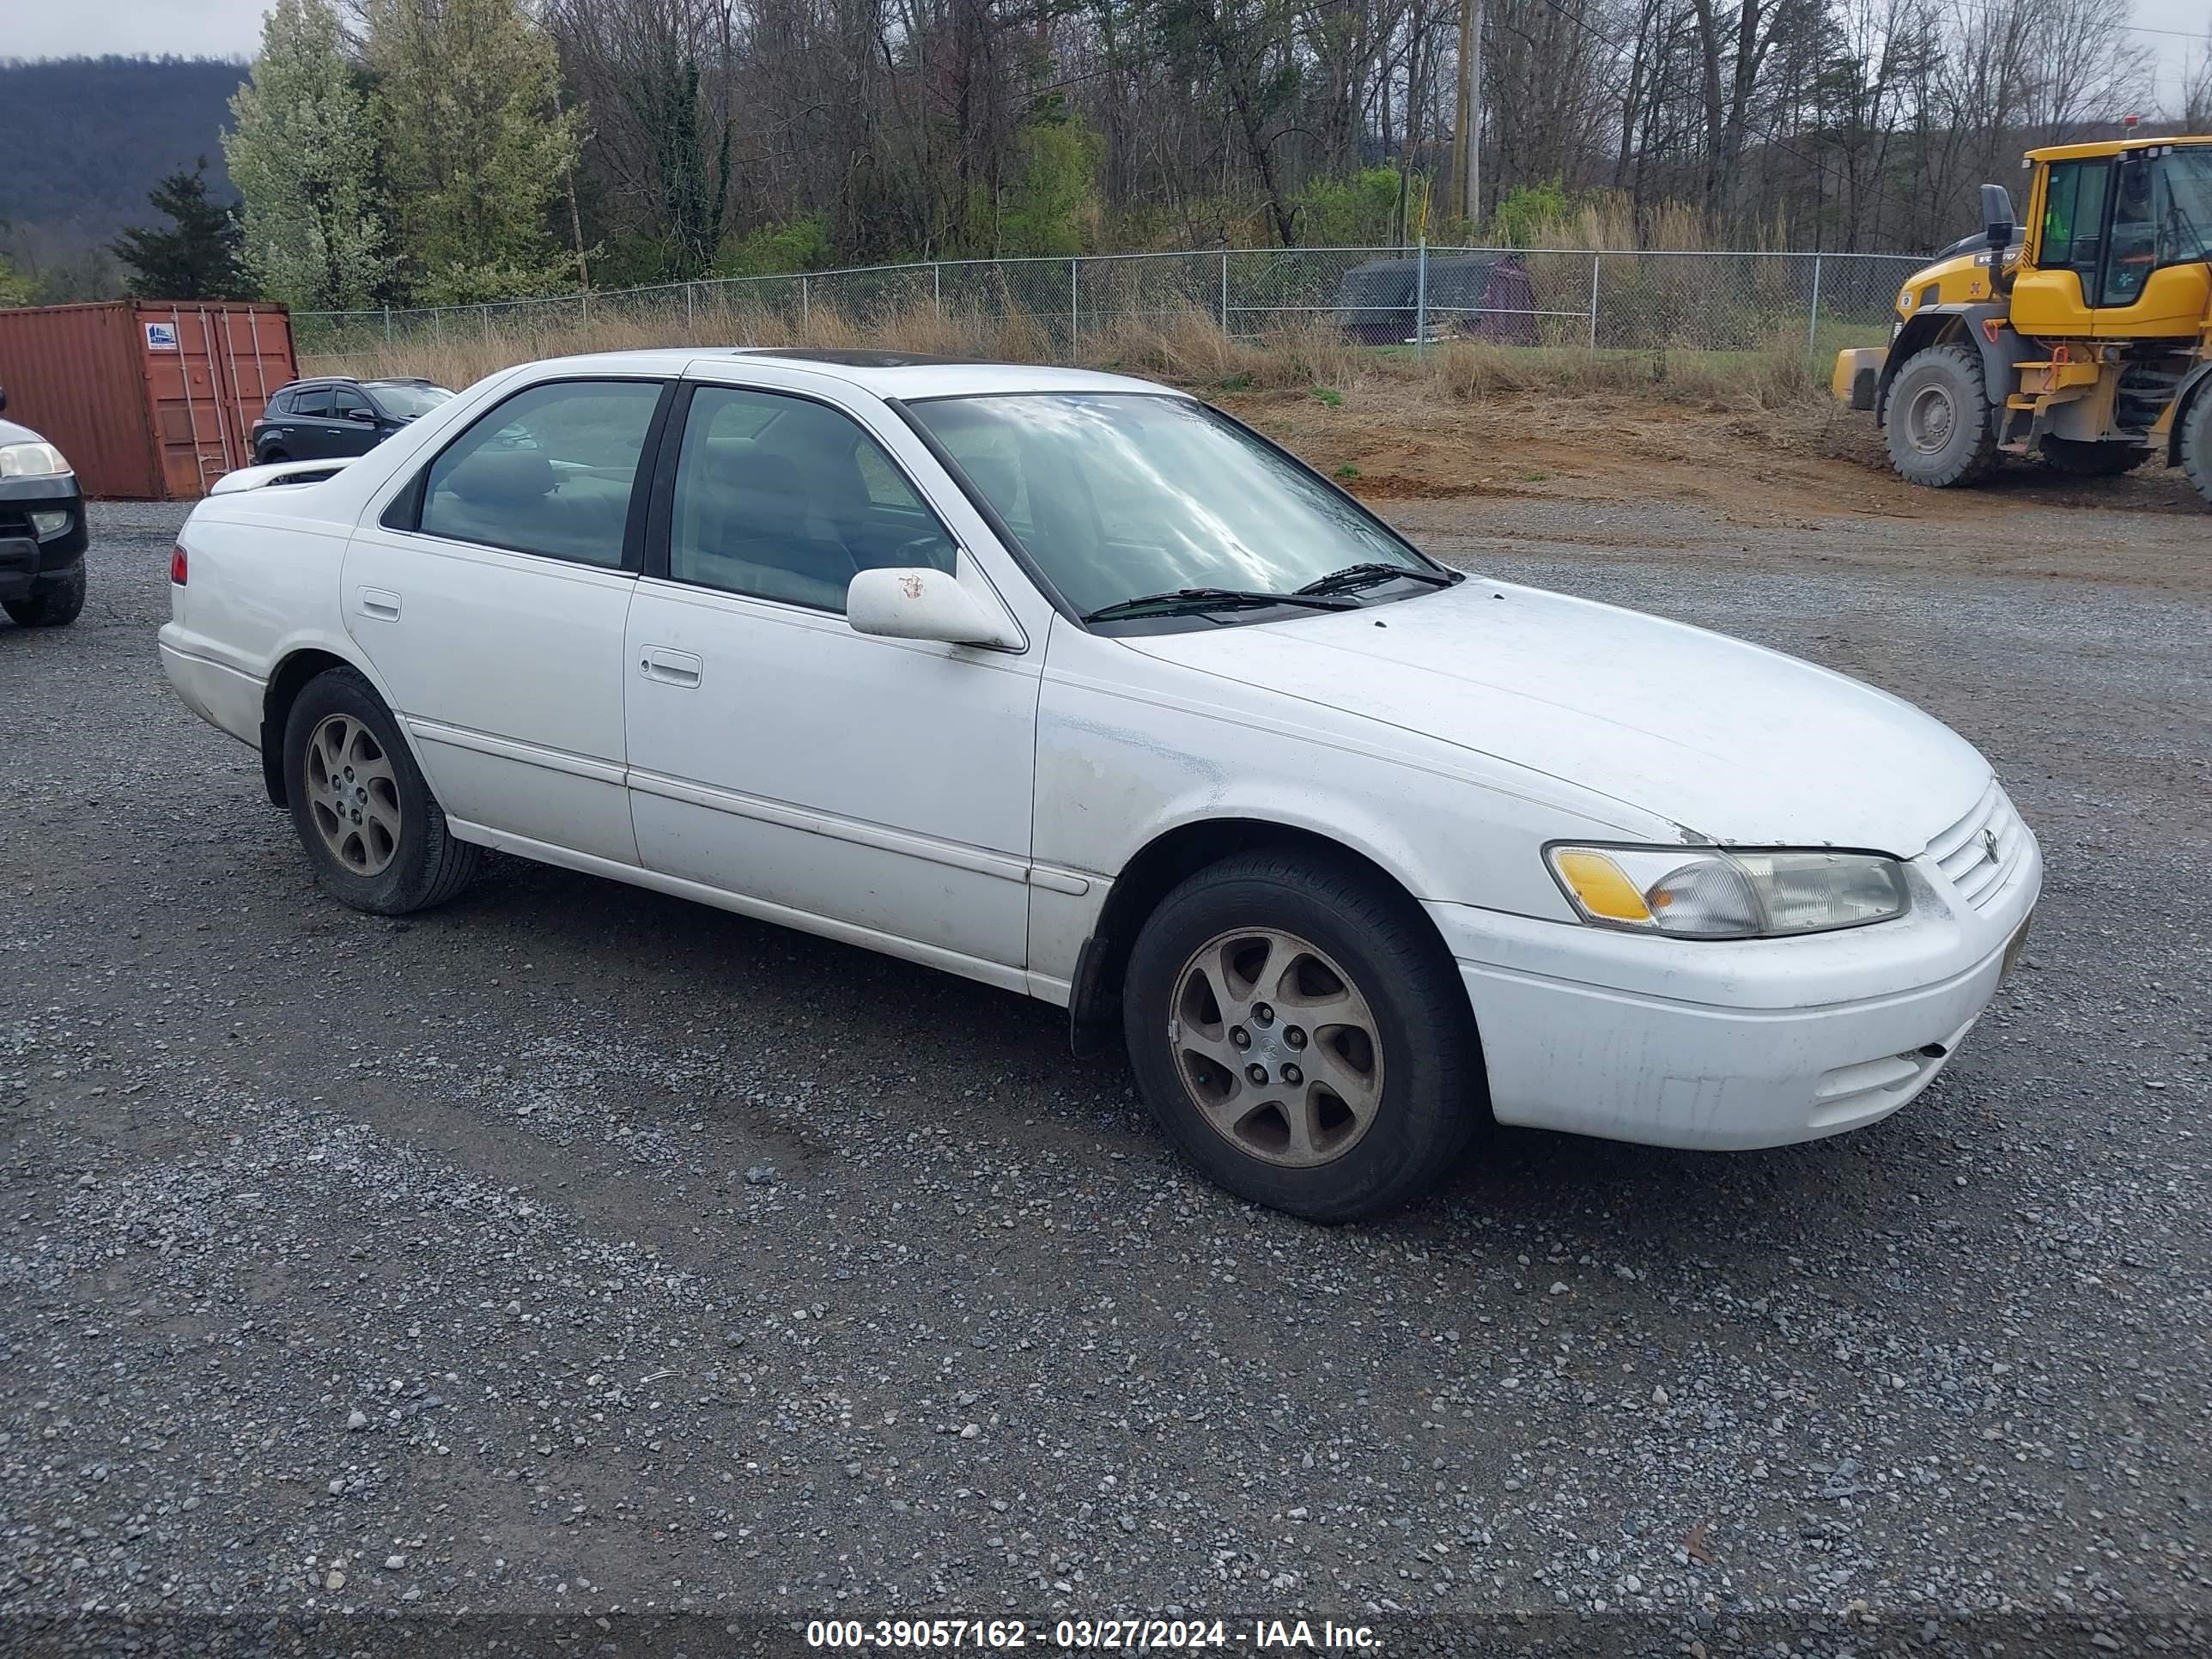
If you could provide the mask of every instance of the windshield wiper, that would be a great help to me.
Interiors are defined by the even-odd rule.
[[[1400,578],[1413,580],[1431,586],[1450,586],[1463,579],[1456,573],[1446,573],[1380,562],[1363,562],[1338,569],[1296,590],[1300,595],[1324,595],[1340,593]]]
[[[1356,608],[1358,601],[1304,591],[1290,593],[1199,586],[1138,597],[1106,605],[1083,616],[1085,623],[1117,620],[1150,614],[1164,615],[1286,605],[1332,610]]]

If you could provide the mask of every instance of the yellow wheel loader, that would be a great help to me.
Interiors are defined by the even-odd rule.
[[[2212,503],[2212,137],[2089,143],[2032,150],[2027,223],[2017,227],[2009,192],[1995,184],[1982,186],[1984,232],[1948,248],[1899,291],[1890,346],[1841,351],[1831,389],[1855,409],[1875,412],[1896,472],[1912,483],[1942,488],[1973,482],[2002,454],[2036,458],[2057,471],[2079,477],[2117,476],[2154,456],[2178,467]]]

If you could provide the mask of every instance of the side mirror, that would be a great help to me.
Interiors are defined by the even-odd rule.
[[[378,419],[373,410],[356,407],[343,411],[343,417],[358,423],[374,424]]]
[[[1022,641],[1007,622],[963,587],[951,573],[927,567],[878,568],[861,571],[851,580],[847,595],[847,618],[854,631],[866,635],[962,645],[1018,648]]]
[[[1984,183],[1980,188],[1987,242],[1994,252],[2000,256],[2008,248],[2016,222],[2009,193],[2004,186]]]

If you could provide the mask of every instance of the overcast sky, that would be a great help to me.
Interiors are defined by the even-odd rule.
[[[255,48],[265,0],[9,0],[8,9],[15,15],[0,38],[0,54],[28,58],[106,52],[250,57]],[[2138,38],[2158,56],[2159,91],[2169,104],[2176,101],[2182,65],[2212,21],[2212,0],[2132,0],[2136,24],[2143,31]]]

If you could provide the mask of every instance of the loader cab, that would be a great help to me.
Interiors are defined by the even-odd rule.
[[[2212,141],[2077,145],[2029,153],[2033,174],[2024,254],[2011,295],[2010,320],[2021,335],[2045,338],[2178,339],[2196,337],[2212,318]]]

